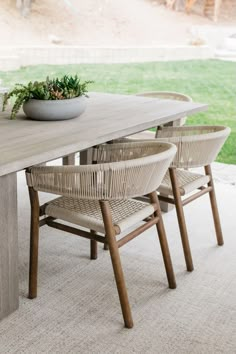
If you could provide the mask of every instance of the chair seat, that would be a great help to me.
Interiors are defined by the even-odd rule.
[[[98,200],[82,199],[76,199],[68,197],[59,197],[47,203],[45,210],[45,214],[49,216],[79,225],[104,234],[105,233],[103,220]],[[118,235],[126,229],[136,224],[147,217],[153,214],[154,210],[153,206],[144,202],[131,199],[125,200],[111,200],[110,202],[113,224]]]
[[[195,173],[185,170],[177,169],[176,172],[179,185],[180,194],[183,196],[195,190],[200,187],[201,187],[209,182],[209,176]],[[167,170],[167,172],[159,188],[158,187],[158,192],[159,192],[164,195],[173,195],[173,193],[169,173]]]

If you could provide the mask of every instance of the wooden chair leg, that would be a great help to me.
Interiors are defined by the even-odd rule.
[[[212,189],[209,193],[210,200],[213,217],[216,234],[217,240],[218,245],[221,246],[224,244],[223,236],[221,226],[218,209],[217,205],[216,196],[215,192],[213,179],[212,174],[211,167],[212,166],[208,165],[206,166],[205,167],[205,173],[210,176],[210,180],[208,184]]]
[[[97,241],[95,240],[90,240],[90,259],[94,260],[97,259]],[[95,234],[97,233],[93,230],[91,230],[91,234]]]
[[[29,273],[29,291],[28,298],[33,299],[37,297],[37,285],[38,263],[38,254],[39,232],[39,207],[38,192],[34,191],[32,187],[29,187],[29,191],[31,204],[31,218],[30,241],[30,250]]]
[[[164,262],[169,286],[169,288],[174,289],[176,288],[176,282],[171,259],[165,230],[163,221],[161,213],[160,205],[156,192],[154,192],[150,194],[150,198],[151,202],[157,204],[158,208],[156,212],[155,211],[155,216],[159,216],[159,220],[156,226],[158,234]]]
[[[103,217],[106,235],[109,247],[113,269],[115,277],[118,292],[122,311],[125,325],[128,329],[133,327],[133,322],[128,297],[128,295],[125,283],[124,276],[120,259],[119,252],[117,244],[115,237],[115,232],[112,224],[112,220],[111,213],[108,201],[100,201],[100,205]]]
[[[176,169],[174,168],[169,168],[170,177],[171,181],[174,199],[179,226],[184,253],[187,270],[188,271],[192,271],[194,270],[191,252],[188,237],[187,229],[185,219],[182,202],[180,192],[178,187],[178,183],[176,173]]]

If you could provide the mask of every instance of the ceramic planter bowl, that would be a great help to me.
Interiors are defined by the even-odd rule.
[[[70,99],[58,100],[43,100],[31,99],[23,104],[23,110],[27,117],[36,120],[46,120],[44,121],[53,120],[65,120],[75,118],[81,115],[84,111],[86,107],[86,97],[81,96],[74,98]]]

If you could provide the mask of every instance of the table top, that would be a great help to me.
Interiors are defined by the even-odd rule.
[[[81,116],[73,119],[62,121],[34,121],[26,118],[24,114],[19,114],[15,120],[9,120],[10,112],[6,112],[0,113],[0,176],[21,170],[32,165],[41,163],[64,156],[68,155],[75,152],[84,150],[94,145],[118,138],[133,134],[177,119],[207,109],[207,104],[150,98],[131,95],[123,95],[103,93],[89,93],[86,110]]]

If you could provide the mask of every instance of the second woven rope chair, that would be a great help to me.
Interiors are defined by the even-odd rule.
[[[187,270],[191,271],[194,269],[183,208],[187,204],[205,194],[209,193],[216,234],[218,245],[223,245],[224,242],[216,199],[212,173],[211,168],[211,163],[215,160],[230,132],[230,128],[222,126],[187,126],[183,127],[169,127],[159,130],[157,137],[159,141],[171,142],[177,146],[177,153],[158,190],[160,194],[159,199],[168,203],[175,204],[177,215]],[[205,174],[198,173],[188,170],[197,167],[204,167]]]
[[[119,248],[155,224],[157,229],[167,276],[169,287],[173,289],[176,285],[167,241],[156,190],[160,184],[176,152],[176,148],[173,144],[152,141],[148,142],[136,142],[121,144],[103,144],[97,150],[99,164],[94,165],[74,166],[43,166],[29,168],[26,173],[31,205],[30,269],[29,276],[29,298],[34,299],[37,295],[38,246],[39,232],[39,227],[45,225],[77,235],[91,240],[91,259],[97,259],[97,241],[108,245],[125,325],[128,329],[133,326],[133,322],[122,268],[119,253]],[[55,194],[60,196],[45,204],[40,206],[38,191]],[[149,196],[149,204],[133,199],[144,194]],[[62,221],[73,223],[76,227],[69,226]],[[130,227],[137,227],[130,232]],[[117,237],[122,233],[121,238]]]

